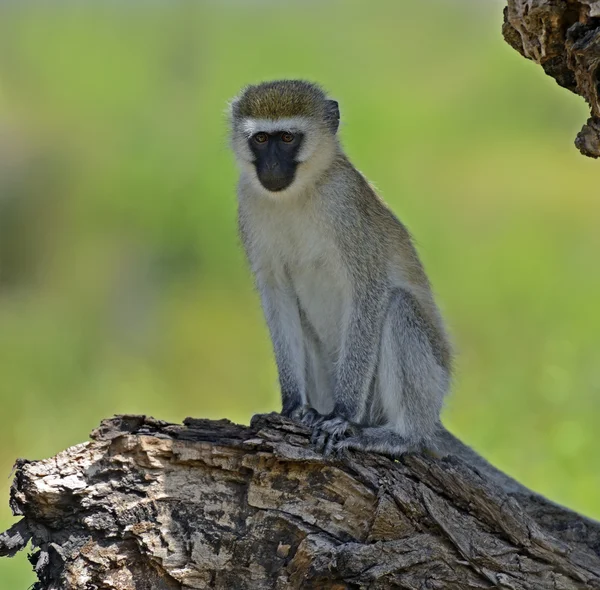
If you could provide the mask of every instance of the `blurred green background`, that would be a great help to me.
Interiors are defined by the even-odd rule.
[[[500,35],[502,3],[452,0],[335,2],[249,1],[208,2],[2,3],[0,15],[0,530],[15,522],[7,507],[11,468],[16,457],[44,458],[83,440],[102,418],[121,412],[145,413],[176,422],[189,415],[248,421],[253,413],[279,409],[276,373],[266,329],[235,232],[234,163],[227,147],[226,102],[245,84],[275,77],[303,77],[321,82],[341,103],[343,143],[350,155],[413,232],[459,352],[454,391],[445,411],[445,423],[498,466],[547,496],[596,518],[600,517],[600,465],[598,421],[600,405],[600,216],[599,163],[581,157],[571,143],[588,113],[582,100],[562,89],[506,45]],[[24,556],[0,561],[0,587],[24,590],[34,580]]]

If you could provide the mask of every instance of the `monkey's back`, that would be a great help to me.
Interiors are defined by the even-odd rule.
[[[392,289],[401,289],[410,293],[415,299],[435,346],[439,350],[445,366],[450,370],[451,360],[451,347],[441,316],[434,299],[429,281],[414,245],[410,232],[381,198],[369,182],[344,155],[336,159],[330,181],[340,189],[338,198],[330,202],[328,207],[332,231],[337,228],[336,237],[347,264],[358,274],[375,274],[381,271],[383,276],[373,277],[387,282]],[[331,195],[331,188],[324,192]],[[345,223],[339,223],[340,217]]]

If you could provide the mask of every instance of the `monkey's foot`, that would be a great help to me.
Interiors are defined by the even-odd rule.
[[[342,454],[347,450],[354,450],[366,452],[374,452],[384,454],[392,457],[397,458],[407,453],[422,450],[422,443],[411,440],[387,428],[381,427],[363,428],[357,435],[348,437],[338,441],[335,446],[336,453]]]
[[[316,447],[318,451],[322,452],[326,456],[332,455],[336,450],[338,445],[346,436],[354,431],[354,426],[346,419],[339,417],[323,417],[321,421],[316,423],[313,427],[313,432],[311,440]]]

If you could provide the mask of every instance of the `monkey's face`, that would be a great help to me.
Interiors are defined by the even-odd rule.
[[[337,135],[339,120],[339,107],[336,101],[328,98],[318,85],[303,80],[276,80],[246,87],[240,96],[236,97],[230,104],[231,144],[241,171],[238,194],[285,199],[305,194],[313,187],[330,166],[339,150]]]
[[[233,120],[231,144],[241,171],[241,182],[251,193],[279,200],[291,198],[302,194],[317,181],[320,176],[330,165],[339,146],[336,136],[332,129],[321,121],[305,117],[271,119],[247,117]]]
[[[279,192],[289,187],[295,179],[298,162],[298,155],[304,139],[304,134],[300,132],[278,131],[267,132],[259,131],[251,136],[248,140],[248,146],[254,157],[254,165],[258,179],[263,187],[271,192]]]

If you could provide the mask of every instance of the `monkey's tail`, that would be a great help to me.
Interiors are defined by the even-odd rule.
[[[553,523],[558,529],[575,517],[583,524],[580,533],[581,541],[585,543],[592,537],[596,539],[600,538],[600,523],[579,514],[570,509],[552,501],[538,493],[531,490],[498,469],[442,426],[440,425],[437,439],[438,447],[443,453],[457,456],[473,467],[486,479],[500,487],[506,493],[515,498],[534,519]]]
[[[544,498],[495,467],[470,447],[455,436],[442,425],[441,426],[438,433],[438,447],[443,455],[454,455],[465,461],[469,466],[473,467],[486,479],[491,481],[509,494],[523,494],[536,497]]]

